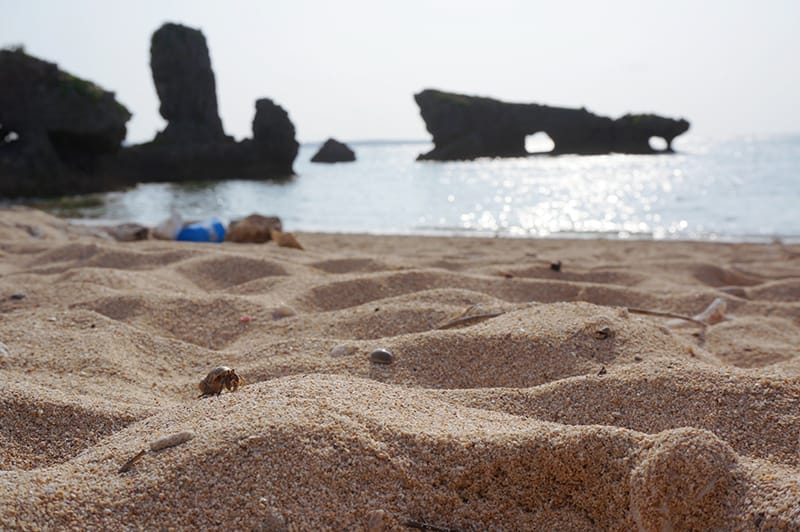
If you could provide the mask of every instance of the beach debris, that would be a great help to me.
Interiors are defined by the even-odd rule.
[[[594,335],[596,339],[603,340],[609,338],[612,334],[611,328],[607,326],[604,326],[595,331]]]
[[[240,317],[240,320],[239,318],[240,323],[248,323],[252,321],[252,317],[247,315]]]
[[[156,440],[150,443],[150,451],[155,452],[167,448],[176,446],[194,439],[195,435],[192,431],[182,431]]]
[[[387,515],[384,509],[377,509],[370,511],[367,515],[367,524],[366,528],[367,532],[383,532],[386,528],[387,522],[386,524]]]
[[[5,360],[9,355],[9,350],[7,346],[4,343],[0,342],[0,365],[2,365]]]
[[[391,352],[386,349],[379,348],[375,350],[370,353],[369,358],[371,362],[379,364],[384,364],[386,365],[394,363],[394,357]]]
[[[183,218],[177,210],[172,210],[169,218],[160,223],[152,229],[151,234],[155,239],[168,240],[175,240],[179,232],[183,226]]]
[[[501,311],[486,312],[480,304],[475,304],[468,307],[458,315],[437,326],[436,329],[441,330],[456,327],[461,325],[472,324],[499,316],[505,313]]]
[[[336,358],[353,355],[357,350],[355,346],[344,344],[340,344],[335,347],[331,350],[329,354],[332,358]]]
[[[27,296],[26,294],[22,293],[15,293],[10,296],[11,301],[12,300],[21,300],[26,298]]]
[[[229,225],[225,240],[238,243],[264,243],[272,239],[271,232],[273,230],[282,231],[282,222],[278,216],[265,216],[257,214],[252,214],[242,219],[233,221]]]
[[[298,313],[291,307],[286,305],[280,305],[272,310],[272,316],[273,320],[277,320],[293,316]]]
[[[640,356],[636,355],[635,357],[634,355],[634,361],[639,362],[643,361],[643,358]]]
[[[692,318],[708,325],[713,325],[726,320],[725,313],[727,309],[727,303],[725,299],[721,298],[715,298],[709,306],[700,313],[694,316]]]
[[[147,454],[160,451],[167,448],[176,446],[189,441],[195,437],[194,433],[190,431],[183,431],[155,440],[149,444],[149,449],[143,449],[121,466],[117,473],[124,473],[128,471],[143,457]]]
[[[559,272],[561,271],[562,263],[559,259],[557,262],[553,263],[550,264],[550,269],[554,271]]]
[[[597,375],[600,376],[607,374],[607,371],[605,366],[602,366],[600,370],[598,371]]]
[[[132,223],[124,223],[118,225],[109,227],[105,229],[106,233],[117,241],[124,242],[128,242],[144,240],[148,240],[150,231],[148,227],[140,224]]]
[[[275,241],[278,246],[283,247],[291,248],[300,250],[304,250],[293,234],[272,229],[271,232],[271,238]]]
[[[117,473],[123,473],[129,471],[137,461],[139,461],[148,451],[145,449],[143,449],[124,464],[120,468]]]
[[[232,392],[236,391],[239,387],[244,386],[245,382],[232,368],[225,366],[219,366],[212,369],[204,379],[199,383],[198,387],[202,393],[199,397],[211,395],[219,395],[225,387]]]
[[[210,219],[198,222],[186,224],[179,230],[175,237],[175,240],[193,242],[220,243],[224,241],[226,234],[226,229],[222,222],[216,218],[210,218]]]

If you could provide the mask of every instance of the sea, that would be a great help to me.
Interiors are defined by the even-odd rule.
[[[561,238],[668,239],[712,241],[800,242],[800,134],[715,140],[690,136],[675,140],[675,154],[643,155],[614,154],[593,156],[533,154],[527,157],[450,162],[416,161],[417,155],[433,148],[429,141],[361,141],[348,143],[356,154],[356,162],[330,164],[310,163],[320,143],[302,144],[295,162],[296,177],[284,182],[237,180],[234,174],[226,181],[182,184],[165,183],[143,184],[125,190],[49,204],[50,211],[86,222],[134,222],[154,226],[177,212],[185,220],[219,219],[225,223],[252,213],[280,216],[287,231],[416,235],[441,235]],[[547,139],[533,139],[529,150],[547,149]]]

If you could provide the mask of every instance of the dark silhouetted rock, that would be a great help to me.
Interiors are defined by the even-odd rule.
[[[288,179],[294,174],[292,165],[298,151],[294,127],[285,111],[269,100],[259,100],[256,104],[256,115],[254,121],[254,139],[247,139],[237,142],[224,134],[217,112],[216,91],[205,39],[200,31],[174,24],[166,24],[153,34],[151,56],[154,81],[161,99],[161,114],[170,121],[168,127],[152,142],[127,148],[114,160],[109,162],[107,173],[121,176],[128,181],[187,181],[241,179]]]
[[[218,115],[215,84],[205,39],[200,31],[174,24],[166,24],[153,34],[151,59],[154,81],[161,103],[161,115],[169,121],[167,127],[151,142],[120,149],[130,114],[111,94],[93,84],[61,71],[55,65],[27,56],[23,51],[0,51],[0,197],[63,195],[109,190],[143,182],[242,179],[290,179],[294,174],[292,165],[298,150],[294,128],[285,110],[267,99],[257,101],[253,138],[238,142],[225,135]]]
[[[345,162],[351,162],[356,160],[354,151],[345,144],[331,138],[326,141],[312,158],[312,162],[328,163]]]
[[[83,192],[97,188],[99,179],[101,187],[115,185],[104,177],[97,178],[91,175],[96,169],[101,157],[119,150],[126,133],[126,123],[132,115],[116,100],[113,93],[104,90],[91,82],[81,79],[59,69],[56,65],[33,57],[19,50],[0,50],[0,196],[45,195]]]
[[[282,231],[282,223],[279,217],[271,216],[264,216],[257,214],[252,214],[242,219],[231,223],[226,234],[225,240],[238,243],[263,243],[271,240],[271,234],[273,230],[280,232]]]
[[[176,24],[168,23],[159,28],[152,36],[150,53],[151,57],[150,63],[155,87],[160,100],[160,114],[168,123],[166,128],[156,136],[155,142],[163,143],[222,141],[226,139],[218,112],[215,79],[205,38],[201,31]]]
[[[295,129],[286,111],[269,99],[264,98],[256,101],[255,105],[256,110],[252,125],[254,147],[258,152],[259,156],[267,160],[285,163],[291,166],[297,154],[299,145],[295,137]]]
[[[642,154],[659,153],[649,145],[650,137],[662,137],[667,143],[666,152],[672,152],[672,139],[690,129],[687,120],[675,120],[654,115],[626,115],[616,120],[596,115],[584,109],[572,109],[533,104],[506,103],[490,98],[468,96],[428,89],[416,94],[415,98],[428,131],[432,134],[435,147],[431,152],[419,156],[419,160],[462,160],[480,157],[516,157],[528,155],[525,146],[525,137],[542,131],[548,134],[554,143],[553,154],[601,154],[614,152]]]

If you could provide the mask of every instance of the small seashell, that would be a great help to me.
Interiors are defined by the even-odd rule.
[[[290,317],[296,315],[296,311],[292,308],[288,306],[284,305],[277,306],[272,312],[272,316],[273,320],[278,320],[283,318]]]
[[[392,364],[394,361],[394,357],[388,350],[384,349],[376,349],[370,353],[369,357],[371,362],[379,364]]]
[[[343,344],[340,344],[332,349],[328,355],[335,358],[353,355],[357,349],[355,346]]]
[[[279,247],[286,247],[300,250],[304,249],[297,240],[295,236],[291,233],[282,232],[275,229],[272,229],[270,233],[271,235],[271,239],[274,240]]]
[[[194,433],[190,431],[183,431],[178,433],[177,433],[161,438],[150,443],[150,450],[155,452],[167,448],[179,445],[188,441],[189,441],[195,437]]]

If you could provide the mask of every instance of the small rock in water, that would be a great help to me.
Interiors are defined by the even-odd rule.
[[[371,362],[381,364],[392,364],[394,360],[393,356],[388,350],[384,349],[376,349],[370,353],[369,357]]]
[[[21,300],[27,297],[26,294],[22,293],[14,293],[16,294],[12,294],[10,297],[11,300]]]
[[[330,351],[329,355],[334,358],[353,355],[357,351],[356,347],[351,345],[342,344],[335,347]]]

